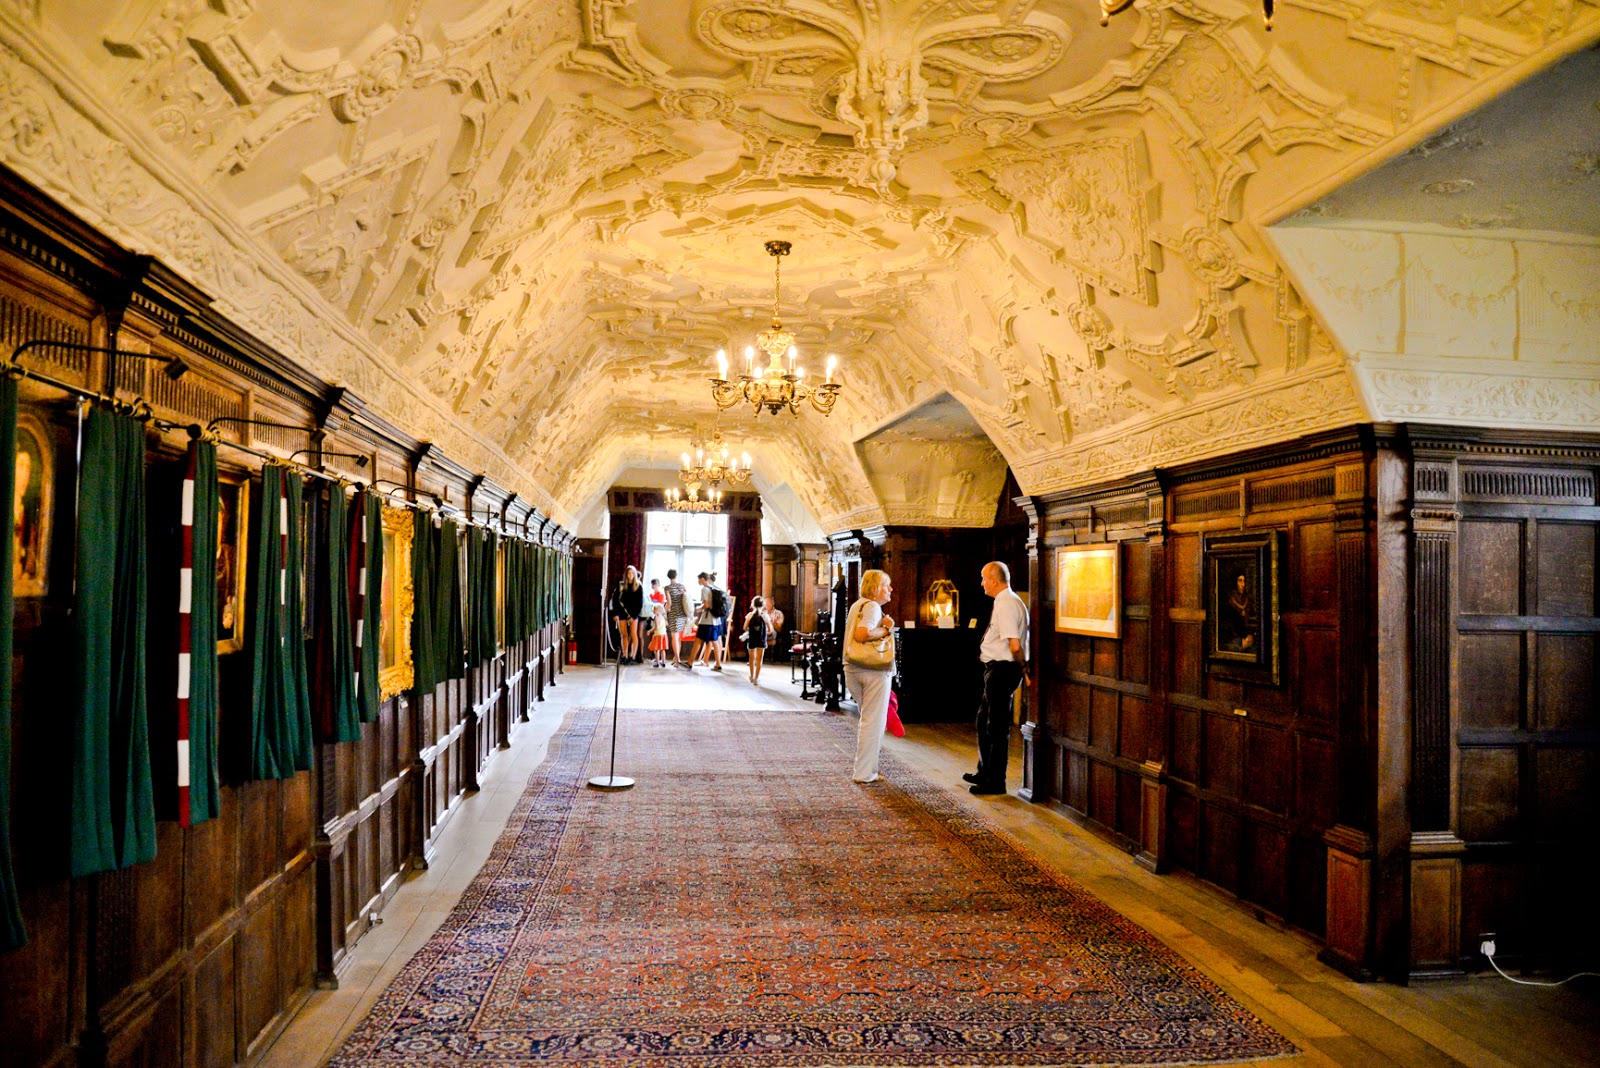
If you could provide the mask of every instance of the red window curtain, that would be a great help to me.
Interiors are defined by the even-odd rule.
[[[608,601],[611,594],[622,579],[626,568],[630,564],[643,570],[645,547],[647,514],[643,512],[612,512],[610,516],[610,537],[607,556],[606,596]]]
[[[730,632],[737,635],[744,617],[747,613],[753,597],[761,594],[762,543],[759,516],[731,515],[728,522],[727,590],[738,599],[735,611],[737,618],[730,621]]]

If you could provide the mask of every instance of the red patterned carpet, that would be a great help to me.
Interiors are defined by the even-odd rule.
[[[578,710],[563,725],[489,860],[444,925],[403,971],[331,1063],[336,1066],[585,1064],[645,1068],[725,1066],[1207,1064],[1287,1055],[1296,1049],[1147,933],[1036,862],[956,800],[885,758],[886,782],[863,788],[848,780],[853,721],[810,713],[623,711],[617,770],[640,781],[633,791],[609,794],[583,788],[609,757],[609,711]]]

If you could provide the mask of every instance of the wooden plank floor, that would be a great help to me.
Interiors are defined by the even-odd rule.
[[[1034,854],[1163,940],[1299,1046],[1304,1054],[1274,1062],[1285,1066],[1555,1068],[1600,1065],[1600,981],[1583,979],[1556,990],[1514,986],[1490,973],[1459,982],[1406,986],[1355,983],[1317,961],[1315,941],[1257,919],[1200,882],[1182,874],[1155,876],[1136,866],[1124,851],[1054,813],[1011,796],[981,798],[969,796],[959,775],[974,766],[973,732],[955,725],[911,725],[904,739],[886,738],[886,750],[1020,840]],[[359,1021],[391,978],[436,929],[484,861],[567,708],[611,704],[611,670],[569,667],[531,722],[518,727],[511,750],[498,755],[481,791],[466,800],[431,869],[414,876],[396,895],[379,926],[357,944],[340,976],[339,990],[317,992],[260,1063],[271,1068],[297,1068],[322,1062]],[[803,708],[785,665],[768,665],[759,688],[749,684],[743,665],[731,664],[721,673],[628,667],[620,692],[623,707],[740,708]],[[1020,751],[1013,756],[1011,786],[1019,785]]]

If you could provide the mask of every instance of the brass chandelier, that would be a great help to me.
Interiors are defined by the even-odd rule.
[[[734,486],[748,484],[751,477],[751,462],[748,452],[739,457],[732,457],[727,446],[722,443],[721,434],[718,430],[707,445],[697,445],[693,463],[688,452],[681,454],[682,466],[679,472],[680,479],[684,484],[715,486],[725,481]]]
[[[779,290],[781,279],[781,257],[789,255],[792,246],[788,241],[770,240],[763,246],[774,259],[775,275],[772,326],[756,335],[756,343],[768,356],[768,365],[757,369],[755,346],[746,347],[745,368],[734,383],[728,380],[728,362],[725,350],[717,351],[719,375],[711,380],[713,399],[720,411],[742,403],[750,403],[758,416],[763,409],[775,415],[786,409],[797,416],[802,403],[808,403],[824,416],[830,414],[841,386],[833,380],[837,359],[829,355],[825,382],[814,386],[803,383],[804,369],[796,366],[797,357],[793,332],[783,328],[779,318]]]
[[[718,513],[722,512],[723,492],[719,489],[710,489],[704,499],[700,497],[700,483],[689,483],[687,496],[675,488],[669,489],[665,492],[667,508],[673,511],[697,513]]]

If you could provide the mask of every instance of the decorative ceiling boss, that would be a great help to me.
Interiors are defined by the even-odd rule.
[[[837,357],[829,355],[825,382],[815,386],[803,383],[804,369],[798,365],[793,333],[783,328],[779,316],[779,300],[781,281],[781,258],[790,254],[791,242],[771,239],[764,246],[774,261],[773,321],[770,329],[759,332],[755,341],[768,355],[768,365],[757,369],[754,346],[746,346],[745,367],[736,384],[728,381],[728,364],[725,350],[717,350],[719,376],[711,380],[713,398],[719,410],[725,410],[741,403],[750,403],[758,416],[763,408],[775,415],[786,409],[797,416],[802,404],[807,402],[826,417],[833,409],[841,386],[834,379]]]

